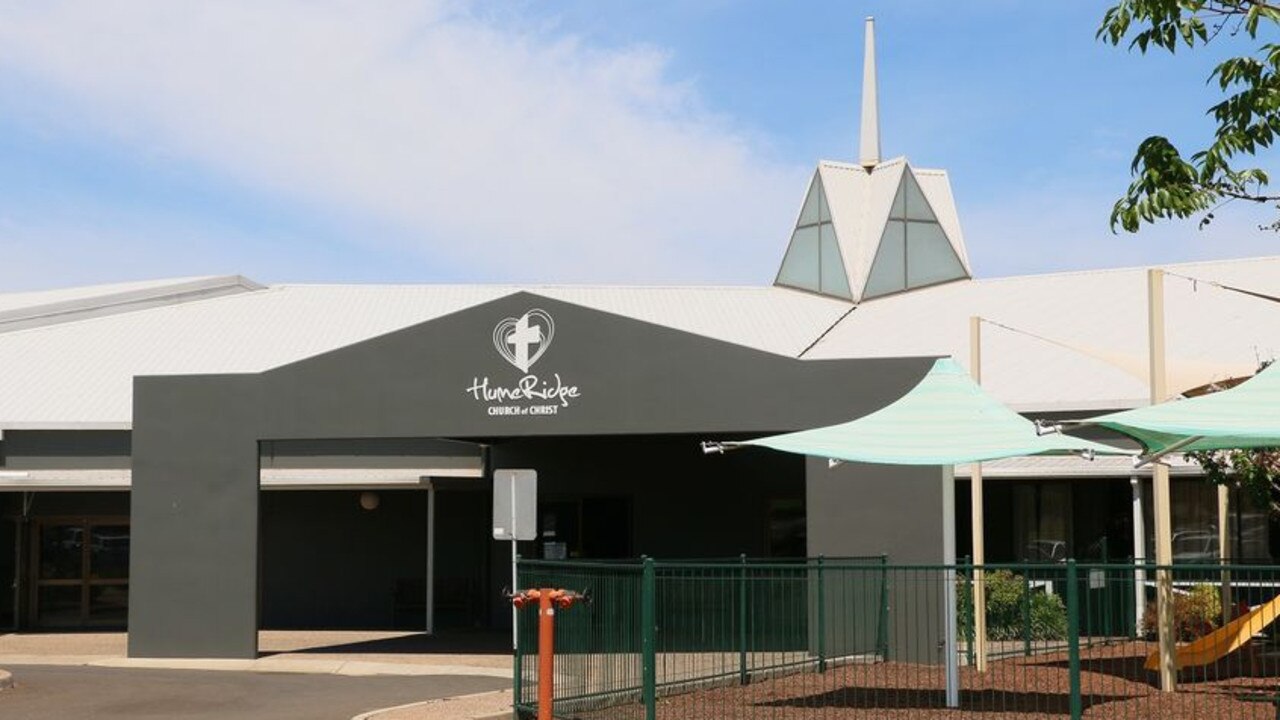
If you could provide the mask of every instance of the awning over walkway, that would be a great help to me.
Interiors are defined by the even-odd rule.
[[[767,447],[777,450],[844,461],[909,465],[952,465],[1031,455],[1105,454],[1110,455],[1133,454],[1125,450],[1061,434],[1039,435],[1033,423],[986,394],[953,359],[939,359],[918,385],[899,400],[871,414],[845,423],[746,441],[738,444]]]
[[[483,478],[483,470],[478,462],[474,467],[424,467],[399,469],[377,468],[263,468],[260,472],[261,487],[265,490],[362,490],[427,488],[431,478]],[[128,491],[131,487],[132,472],[128,469],[82,470],[35,469],[31,470],[0,470],[0,491]]]
[[[1280,445],[1280,364],[1273,364],[1249,380],[1230,389],[1189,399],[1182,399],[1091,418],[1084,423],[1101,425],[1132,436],[1143,444],[1148,455],[1204,450],[1268,447]]]

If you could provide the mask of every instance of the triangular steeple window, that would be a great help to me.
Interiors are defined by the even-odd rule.
[[[802,207],[801,213],[776,280],[776,284],[848,299],[852,297],[844,264],[840,252],[820,174],[815,173],[809,192]]]
[[[913,175],[907,169],[897,190],[863,293],[864,299],[967,277],[965,269]]]

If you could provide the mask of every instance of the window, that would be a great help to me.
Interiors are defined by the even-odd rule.
[[[815,174],[776,281],[777,284],[847,299],[852,298],[846,270],[840,253],[836,235],[820,174]]]
[[[967,273],[910,170],[906,169],[897,191],[863,293],[864,299],[967,277]]]

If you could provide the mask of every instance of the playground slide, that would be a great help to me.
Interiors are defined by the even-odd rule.
[[[1237,650],[1256,635],[1280,618],[1280,594],[1274,598],[1209,634],[1177,648],[1176,653],[1176,665],[1177,669],[1207,665]],[[1148,670],[1157,670],[1159,663],[1158,650],[1149,655],[1144,666]]]

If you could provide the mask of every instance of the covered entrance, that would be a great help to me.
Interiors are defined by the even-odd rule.
[[[264,493],[269,458],[292,454],[298,461],[298,482],[317,485],[316,471],[329,469],[334,482],[358,479],[329,462],[339,455],[363,463],[371,453],[326,446],[337,441],[357,445],[399,438],[443,439],[482,447],[482,489],[492,468],[537,468],[541,496],[539,542],[519,549],[527,558],[543,554],[709,556],[795,545],[787,526],[816,480],[807,465],[796,459],[774,473],[748,457],[739,468],[721,459],[713,473],[693,438],[774,432],[839,421],[879,408],[918,382],[930,361],[915,359],[806,361],[530,294],[519,293],[261,373],[135,377],[132,439],[130,657],[257,657],[271,590],[283,566],[268,559],[278,524],[269,514],[276,500]],[[488,597],[487,624],[497,629],[510,622],[510,606],[496,591],[510,583],[510,548],[493,542],[489,522],[473,523],[446,513],[442,490],[434,547],[426,559],[452,587],[426,583],[427,602],[442,601],[438,617],[464,623],[474,617],[472,582]],[[343,556],[357,540],[330,526],[295,528],[287,538],[311,550],[305,566],[321,573],[330,557],[348,570],[331,576],[326,586],[361,585],[365,568]],[[413,576],[397,567],[390,594],[412,615]],[[488,491],[473,498],[479,519],[488,519]],[[334,512],[359,516],[353,497],[335,503]],[[416,566],[416,549],[407,546],[389,551]],[[345,593],[313,601],[344,603]],[[456,534],[444,530],[457,519]]]

